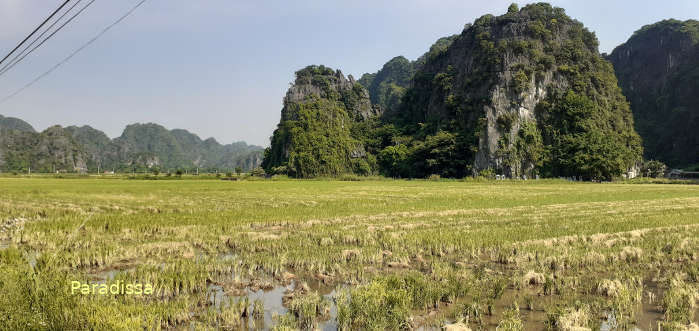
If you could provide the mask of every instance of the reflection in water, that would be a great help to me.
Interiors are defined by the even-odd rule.
[[[235,303],[247,298],[250,305],[249,308],[252,312],[254,301],[259,300],[263,303],[264,309],[264,317],[258,320],[251,318],[244,319],[249,329],[262,330],[271,330],[276,323],[275,317],[288,313],[288,309],[284,305],[284,296],[296,289],[296,282],[292,281],[288,286],[278,286],[268,290],[261,290],[253,291],[247,288],[245,296],[229,296],[221,286],[212,284],[208,287],[211,294],[212,293],[210,301],[215,307],[219,308],[223,305],[227,305],[231,297]],[[333,289],[326,293],[319,292],[330,302],[330,313],[329,319],[318,323],[319,329],[326,331],[337,330],[337,307],[334,301],[337,292]]]

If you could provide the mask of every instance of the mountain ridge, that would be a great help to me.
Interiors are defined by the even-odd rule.
[[[184,129],[168,129],[156,123],[135,123],[127,126],[119,137],[111,139],[103,132],[88,125],[78,126],[73,125],[65,127],[53,126],[41,132],[24,130],[2,128],[0,135],[0,142],[5,142],[0,147],[0,171],[26,171],[31,167],[38,171],[76,171],[80,172],[104,170],[127,171],[154,169],[169,171],[177,169],[232,170],[238,167],[248,171],[257,167],[262,163],[263,148],[243,142],[238,142],[222,145],[213,138],[202,140],[199,136]],[[36,150],[49,143],[52,138],[57,140],[52,150],[60,154],[77,155],[74,162],[56,162],[47,160],[46,153],[42,154]],[[53,133],[41,139],[48,131]]]
[[[612,65],[600,55],[596,36],[581,23],[567,16],[564,9],[537,2],[521,9],[513,3],[505,14],[498,16],[487,14],[464,26],[461,34],[440,39],[425,55],[413,62],[401,57],[394,57],[375,74],[366,74],[358,81],[378,110],[376,116],[353,121],[342,117],[335,125],[344,130],[339,149],[324,150],[322,144],[327,134],[322,130],[303,130],[314,126],[317,118],[337,119],[343,108],[332,107],[339,99],[319,92],[306,95],[313,102],[311,116],[289,118],[286,103],[263,165],[268,172],[289,174],[300,178],[327,175],[321,161],[329,157],[336,166],[334,172],[361,174],[367,171],[394,177],[424,178],[433,175],[456,177],[475,175],[516,177],[553,176],[579,177],[589,180],[608,180],[614,177],[636,175],[642,159],[640,137],[634,132],[632,115],[615,77]],[[296,146],[288,143],[282,148],[278,143],[286,141],[289,123],[296,129],[293,141],[302,142],[322,165],[308,167],[291,157]],[[350,164],[365,159],[366,165],[358,169]],[[348,153],[353,146],[361,146],[362,153]],[[361,159],[346,158],[348,154],[362,155]],[[273,153],[276,149],[292,153]],[[297,79],[290,92],[299,86]]]

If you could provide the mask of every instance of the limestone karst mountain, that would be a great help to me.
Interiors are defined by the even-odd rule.
[[[614,65],[619,82],[632,107],[636,129],[643,139],[644,150],[646,159],[656,159],[677,167],[699,164],[699,21],[693,20],[684,21],[666,20],[654,24],[648,25],[635,32],[627,42],[617,47],[609,57]]]
[[[369,174],[376,159],[367,156],[364,144],[355,129],[359,128],[358,124],[367,122],[378,115],[378,108],[372,107],[368,91],[351,76],[347,78],[338,70],[333,70],[324,66],[310,66],[296,72],[295,82],[289,89],[285,97],[280,122],[271,139],[271,146],[266,150],[263,165],[270,173],[284,173],[300,177],[310,177],[322,175],[337,175],[345,173]]]
[[[36,172],[66,171],[91,172],[102,170],[131,171],[156,170],[167,171],[179,169],[191,169],[231,171],[238,167],[248,171],[260,166],[263,155],[263,148],[240,142],[224,145],[211,138],[202,140],[196,135],[182,129],[169,130],[157,124],[134,124],[127,126],[120,137],[111,139],[101,131],[88,126],[69,126],[65,128],[54,126],[41,133],[34,132],[30,125],[18,119],[12,119],[13,129],[8,125],[0,127],[0,171],[28,171],[30,167]]]
[[[264,163],[267,170],[305,177],[348,172],[354,173],[377,172],[390,176],[409,177],[425,177],[433,174],[449,177],[460,177],[479,173],[512,176],[577,176],[587,179],[608,179],[625,174],[641,161],[641,142],[633,127],[633,121],[629,106],[619,87],[611,64],[599,54],[597,37],[579,22],[566,15],[563,9],[539,2],[520,9],[514,5],[502,16],[485,15],[464,27],[461,34],[443,40],[414,63],[400,57],[394,58],[376,74],[365,75],[360,82],[368,87],[376,109],[375,116],[354,117],[344,96],[366,94],[363,90],[332,81],[333,72],[321,73],[306,69],[301,71],[286,98],[281,120]],[[314,92],[302,94],[303,103],[286,101],[299,90]],[[361,98],[364,109],[371,109]],[[350,155],[362,155],[355,160]]]

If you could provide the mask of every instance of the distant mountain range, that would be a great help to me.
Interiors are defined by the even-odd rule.
[[[65,128],[58,126],[53,126],[39,133],[29,123],[17,118],[0,116],[0,171],[26,171],[30,169],[35,172],[72,171],[128,171],[159,170],[164,172],[179,169],[233,171],[237,166],[247,171],[260,166],[263,156],[263,148],[241,142],[223,145],[212,138],[202,140],[199,136],[182,129],[169,130],[160,125],[152,123],[128,125],[119,138],[111,139],[103,132],[88,126],[69,126]]]

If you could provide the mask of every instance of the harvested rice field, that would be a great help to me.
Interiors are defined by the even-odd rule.
[[[0,178],[0,329],[196,330],[239,329],[286,330],[627,330],[689,330],[699,323],[699,185],[565,182],[561,180],[515,181],[424,181],[381,180],[371,181],[287,180],[143,180],[109,179]]]

